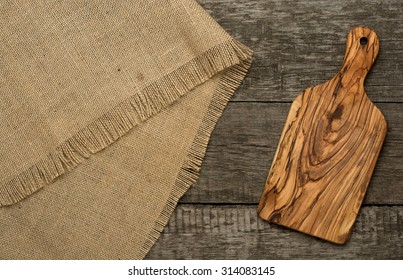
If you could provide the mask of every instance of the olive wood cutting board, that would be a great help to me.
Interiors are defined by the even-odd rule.
[[[334,243],[343,244],[349,239],[350,233],[364,197],[387,131],[387,125],[383,114],[368,98],[364,89],[364,81],[379,52],[379,40],[375,32],[368,28],[359,27],[352,30],[348,35],[344,60],[341,69],[333,78],[319,85],[306,89],[292,103],[265,186],[258,209],[259,216],[263,219]]]

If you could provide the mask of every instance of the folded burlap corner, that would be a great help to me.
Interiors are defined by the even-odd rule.
[[[231,96],[242,80],[251,63],[251,51],[228,35],[194,0],[92,1],[6,1],[0,9],[0,259],[141,259],[147,254],[166,224],[179,199],[197,178],[211,132]]]

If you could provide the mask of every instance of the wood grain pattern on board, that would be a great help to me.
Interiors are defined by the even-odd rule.
[[[364,80],[375,60],[379,50],[379,39],[373,30],[359,27],[352,30],[347,37],[345,57],[340,71],[330,80],[317,86],[305,90],[292,104],[258,208],[259,215],[263,219],[336,243],[341,244],[347,241],[362,202],[386,134],[386,122],[381,112],[368,98],[364,90]]]

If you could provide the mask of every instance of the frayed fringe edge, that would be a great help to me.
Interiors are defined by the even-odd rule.
[[[185,160],[179,172],[176,182],[164,208],[155,224],[142,248],[142,258],[144,258],[155,243],[166,225],[179,200],[195,181],[197,180],[211,134],[218,120],[223,112],[234,92],[238,88],[245,76],[252,62],[252,51],[239,43],[235,42],[236,48],[233,49],[239,58],[239,62],[225,69],[221,77],[206,114],[193,142]]]
[[[228,99],[242,79],[247,68],[244,63],[250,60],[251,51],[241,44],[233,40],[230,40],[217,45],[145,88],[137,94],[124,101],[77,133],[35,164],[4,184],[0,186],[0,206],[10,205],[20,201],[47,185],[66,172],[73,169],[86,159],[110,145],[138,124],[146,120],[200,84],[204,82],[219,72],[231,67],[223,78],[229,80],[221,83],[220,91],[223,99]],[[204,136],[199,136],[191,152],[195,154],[189,157],[189,169],[195,171],[181,172],[178,180],[183,182],[177,184],[173,196],[179,196],[185,187],[196,179],[196,173],[201,163],[204,147],[207,143],[209,133],[204,132]],[[225,106],[225,100],[220,100],[217,108],[211,109],[209,111],[205,129],[211,131],[214,123]]]

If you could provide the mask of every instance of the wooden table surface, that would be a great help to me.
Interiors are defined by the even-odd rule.
[[[212,135],[198,182],[183,197],[160,238],[148,255],[147,259],[403,259],[403,253],[403,0],[360,0],[325,1],[295,0],[199,0],[200,4],[234,37],[254,50],[254,62],[245,80],[229,104]],[[366,80],[367,96],[383,111],[388,123],[388,131],[385,142],[350,240],[346,245],[336,245],[264,222],[257,216],[256,209],[291,101],[305,88],[325,81],[337,73],[343,58],[347,33],[355,26],[366,26],[375,30],[380,38],[380,51],[376,62]]]

